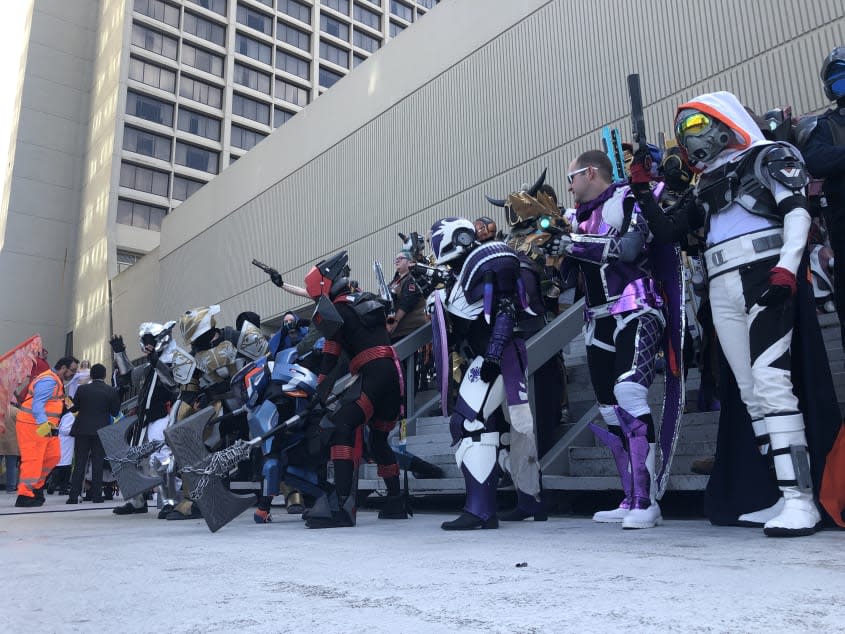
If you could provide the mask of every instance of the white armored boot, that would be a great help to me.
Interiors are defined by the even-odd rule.
[[[783,495],[783,509],[779,514],[764,524],[764,532],[767,536],[778,537],[791,537],[812,535],[816,530],[816,526],[822,519],[813,496],[812,481],[803,417],[800,413],[770,416],[766,418],[772,454],[779,487]]]

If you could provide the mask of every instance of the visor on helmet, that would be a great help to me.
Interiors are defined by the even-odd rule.
[[[708,131],[712,125],[713,121],[709,116],[701,112],[694,112],[681,119],[676,123],[675,132],[679,143],[683,143],[686,138],[690,136],[698,136]]]

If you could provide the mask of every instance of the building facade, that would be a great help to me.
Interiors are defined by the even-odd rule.
[[[425,231],[438,216],[497,214],[484,200],[485,193],[500,197],[549,168],[549,180],[566,203],[564,177],[567,165],[579,153],[599,146],[600,127],[611,125],[630,132],[625,75],[641,72],[649,134],[670,133],[675,106],[699,93],[729,89],[758,112],[789,103],[796,113],[816,112],[827,106],[817,72],[824,56],[845,38],[845,7],[832,0],[807,3],[701,0],[694,29],[661,0],[634,3],[558,0],[445,0],[416,26],[355,68],[356,58],[369,52],[355,33],[369,34],[362,8],[381,15],[382,43],[391,36],[391,24],[404,25],[391,4],[353,0],[340,11],[307,1],[309,23],[282,12],[276,0],[274,23],[263,27],[254,13],[270,15],[266,2],[226,0],[226,51],[201,36],[183,32],[187,13],[222,27],[225,19],[208,3],[183,2],[178,51],[199,50],[222,58],[223,79],[214,73],[214,57],[181,58],[172,91],[146,84],[139,63],[170,69],[164,37],[177,37],[159,18],[114,2],[114,17],[102,16],[92,79],[91,113],[109,112],[122,123],[110,126],[111,146],[88,133],[86,164],[79,188],[82,213],[76,251],[79,255],[68,320],[78,354],[101,352],[111,331],[133,336],[140,321],[175,319],[187,308],[215,303],[223,305],[222,322],[231,323],[237,313],[250,308],[268,319],[302,303],[279,292],[250,262],[253,257],[268,262],[297,284],[312,263],[343,248],[349,251],[354,276],[372,289],[371,260],[389,260],[399,245],[396,232]],[[130,243],[112,234],[99,252],[97,236],[115,232],[160,236],[159,245],[105,286],[84,282],[86,265],[107,273],[96,277],[105,281],[117,271],[116,246]],[[341,72],[344,60],[326,46],[316,59],[305,54],[288,27],[310,36],[312,50],[324,43],[347,50],[350,75],[319,99],[322,71]],[[160,233],[116,222],[121,201],[176,211],[163,216]],[[182,93],[181,76],[221,89],[223,104],[246,98],[231,115],[204,103]],[[114,58],[101,59],[111,40],[102,36],[103,25],[118,24],[114,56],[121,60],[114,90],[106,90]],[[120,181],[123,164],[168,174],[167,197],[163,177],[159,177],[159,194],[138,189],[138,173],[153,187],[145,172],[126,166],[126,181]],[[184,182],[211,179],[209,154],[216,156],[217,171],[238,160],[183,203]],[[302,88],[310,104],[273,133],[277,110],[290,114],[302,106],[287,85]],[[277,64],[288,54],[310,61],[307,78]],[[169,141],[170,163],[136,150],[158,148],[158,137]],[[322,15],[349,26],[348,46],[342,31],[324,31]],[[249,144],[239,130],[270,137],[242,156]],[[270,58],[251,57],[251,41],[270,47]],[[220,117],[220,140],[208,138],[208,120]],[[649,33],[647,43],[630,43],[635,33]],[[427,7],[407,2],[415,17]],[[157,136],[146,142],[135,131]],[[148,100],[173,105],[173,112]],[[97,168],[111,173],[99,181]],[[148,119],[164,115],[169,124]]]
[[[23,65],[17,128],[11,146],[18,151],[8,175],[10,195],[2,217],[12,219],[0,263],[3,295],[16,292],[15,284],[32,276],[40,281],[30,290],[36,298],[0,308],[5,333],[0,338],[2,349],[39,330],[55,360],[66,348],[86,357],[101,351],[78,344],[110,330],[110,279],[158,246],[162,220],[187,198],[436,5],[438,0],[159,0],[36,0],[28,25],[29,43]]]

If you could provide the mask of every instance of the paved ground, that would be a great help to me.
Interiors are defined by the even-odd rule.
[[[778,540],[763,537],[761,530],[714,528],[702,520],[670,520],[662,527],[645,531],[622,531],[618,526],[594,524],[586,518],[555,517],[546,522],[508,525],[495,532],[445,533],[438,526],[455,513],[423,513],[408,521],[379,521],[373,511],[360,512],[357,528],[313,532],[279,508],[276,524],[257,526],[248,513],[213,535],[202,521],[159,522],[153,513],[119,518],[106,507],[85,503],[68,512],[63,498],[53,498],[38,512],[13,513],[14,495],[0,496],[0,549],[5,577],[0,621],[8,632],[101,632],[107,628],[125,632],[432,632],[491,633],[521,632],[802,632],[841,631],[845,604],[845,561],[842,557],[845,533],[828,531],[809,538]]]

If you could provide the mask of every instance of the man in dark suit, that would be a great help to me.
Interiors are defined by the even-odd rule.
[[[106,369],[102,364],[95,364],[90,371],[91,383],[80,386],[76,393],[73,409],[77,411],[77,418],[71,429],[71,435],[75,438],[74,465],[71,481],[70,494],[67,504],[78,504],[87,463],[90,455],[92,465],[92,502],[103,503],[102,485],[103,463],[105,456],[105,451],[96,431],[110,424],[112,417],[118,414],[120,406],[119,391],[105,383]]]

